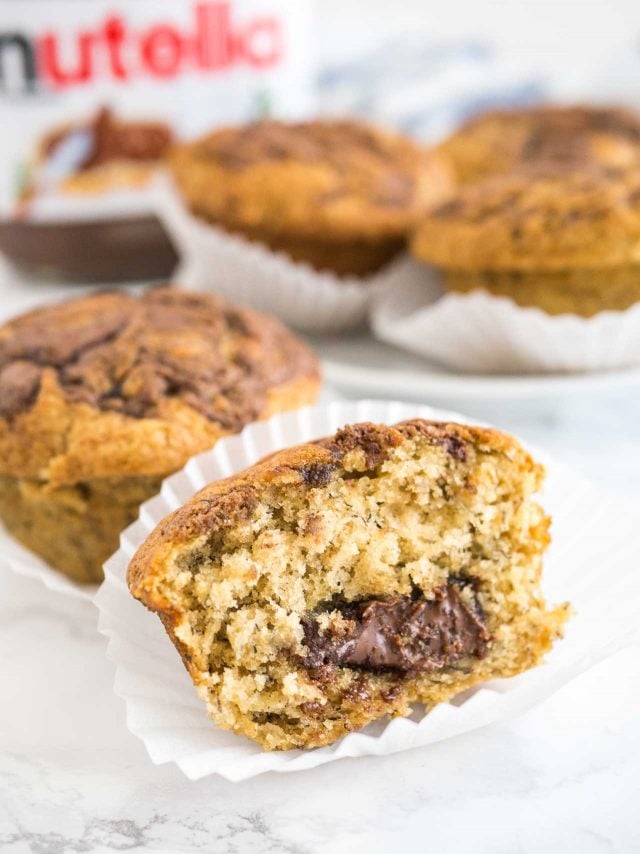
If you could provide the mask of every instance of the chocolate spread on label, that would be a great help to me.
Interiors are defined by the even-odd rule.
[[[148,162],[160,160],[166,153],[172,141],[173,135],[170,128],[166,123],[146,121],[142,122],[128,121],[118,121],[109,107],[102,107],[86,126],[65,128],[52,133],[43,143],[42,148],[43,157],[54,158],[75,134],[80,136],[85,144],[78,147],[78,159],[73,165],[77,171],[83,171],[112,161],[123,160]]]
[[[110,163],[147,164],[152,169],[159,164],[174,137],[169,126],[162,122],[118,120],[109,108],[101,107],[90,121],[55,128],[40,144],[39,164],[25,185],[13,216],[0,222],[0,249],[15,263],[33,275],[49,277],[56,274],[70,281],[103,282],[164,278],[170,276],[177,263],[176,253],[162,225],[152,213],[92,218],[71,218],[49,221],[33,218],[32,214],[42,189],[40,183],[64,186],[64,181]]]
[[[490,638],[484,614],[472,585],[465,580],[455,580],[438,588],[432,598],[401,596],[348,603],[333,602],[323,612],[338,611],[343,621],[337,631],[323,631],[318,622],[318,612],[304,619],[304,643],[307,649],[305,664],[309,669],[332,665],[375,671],[427,672],[443,668],[464,657],[481,658],[485,655]]]

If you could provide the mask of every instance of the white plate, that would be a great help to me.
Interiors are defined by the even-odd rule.
[[[309,340],[322,359],[326,381],[340,390],[368,395],[401,397],[443,405],[484,404],[511,402],[516,405],[529,403],[535,406],[564,404],[579,398],[619,394],[633,387],[640,387],[640,367],[595,373],[527,375],[481,375],[454,373],[437,364],[378,341],[365,334],[344,338],[317,338]]]

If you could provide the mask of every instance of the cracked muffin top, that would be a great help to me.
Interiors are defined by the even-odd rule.
[[[165,559],[179,546],[205,536],[212,538],[217,533],[248,522],[256,512],[261,502],[268,501],[275,486],[284,486],[294,496],[298,487],[324,487],[347,472],[371,475],[391,457],[394,450],[407,441],[419,437],[434,447],[439,448],[455,462],[464,463],[480,449],[521,461],[524,468],[537,478],[542,476],[542,468],[533,463],[527,452],[510,436],[491,428],[473,427],[456,423],[413,419],[390,426],[366,422],[344,426],[335,435],[288,448],[265,457],[249,468],[224,479],[208,484],[158,525],[139,549],[129,565],[128,584],[133,594],[153,610],[166,610],[168,603],[158,596],[156,585]]]
[[[614,107],[603,108],[582,106],[566,107],[540,107],[535,109],[490,112],[470,121],[441,145],[439,151],[449,159],[458,180],[462,183],[470,183],[496,175],[528,168],[544,162],[553,163],[556,168],[575,168],[580,165],[597,165],[617,169],[637,165],[640,160],[640,116],[630,110]]]
[[[272,317],[228,304],[213,296],[163,288],[151,290],[138,297],[119,292],[104,292],[41,308],[14,319],[0,328],[0,474],[45,480],[59,486],[94,477],[164,474],[181,467],[191,455],[212,446],[221,435],[236,432],[252,420],[314,400],[319,386],[318,362],[307,346]]]
[[[316,121],[291,124],[267,120],[240,127],[223,128],[195,142],[176,147],[169,158],[174,178],[191,211],[207,220],[239,231],[341,240],[363,240],[403,236],[423,210],[449,192],[449,174],[439,157],[408,139],[355,121]]]
[[[413,239],[413,252],[420,260],[443,267],[464,270],[559,270],[571,268],[600,268],[637,264],[640,260],[640,173],[631,170],[617,172],[596,167],[573,172],[569,170],[558,171],[541,169],[497,177],[462,189],[450,200],[433,209],[422,221]]]

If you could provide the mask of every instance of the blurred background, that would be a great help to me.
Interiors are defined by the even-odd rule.
[[[636,4],[627,0],[493,0],[489,2],[467,2],[463,0],[437,4],[408,0],[393,5],[379,0],[330,0],[314,5],[319,21],[318,57],[323,106],[352,105],[428,135],[439,136],[466,115],[492,106],[546,100],[613,100],[633,104],[640,102],[640,27]]]
[[[268,114],[290,118],[324,114],[355,115],[394,126],[429,142],[443,137],[468,117],[494,107],[532,104],[542,101],[584,101],[640,105],[640,13],[632,0],[515,0],[426,2],[405,0],[161,0],[0,0],[0,251],[0,294],[3,316],[77,290],[91,279],[90,271],[68,271],[69,258],[96,260],[98,253],[86,252],[95,222],[100,223],[100,236],[114,236],[106,251],[110,261],[133,265],[130,280],[157,278],[175,265],[175,255],[156,252],[156,232],[134,232],[130,218],[148,215],[153,205],[143,193],[66,194],[59,188],[76,170],[104,106],[113,111],[109,121],[161,120],[177,138],[188,138],[221,123],[242,121]],[[603,481],[618,491],[631,492],[630,467],[640,475],[640,458],[635,430],[640,372],[569,380],[561,377],[467,378],[448,374],[438,367],[365,338],[315,341],[335,388],[354,396],[376,394],[376,381],[387,366],[395,370],[378,393],[448,406],[497,422],[560,453],[584,471],[595,465]],[[156,267],[141,264],[143,240],[148,240]],[[125,218],[129,245],[125,256],[118,222]],[[82,237],[73,236],[79,221],[88,226]],[[369,372],[366,387],[357,385],[363,368]],[[52,135],[66,144],[52,147]]]
[[[339,60],[350,54],[357,55],[387,39],[406,37],[409,32],[431,42],[454,42],[464,37],[498,48],[513,59],[527,62],[544,74],[557,75],[569,85],[573,82],[586,87],[603,73],[604,69],[623,60],[637,60],[639,23],[636,4],[629,0],[494,0],[476,2],[453,0],[444,4],[425,3],[418,0],[406,0],[393,4],[378,0],[325,0],[315,5],[322,26],[321,61]]]

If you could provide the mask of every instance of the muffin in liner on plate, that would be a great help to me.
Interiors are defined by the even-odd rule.
[[[340,275],[366,276],[379,270],[403,249],[407,235],[422,213],[449,192],[451,179],[441,158],[405,137],[349,120],[317,120],[303,123],[264,121],[245,126],[220,129],[194,142],[175,147],[170,157],[170,169],[187,207],[196,216],[227,231],[241,235],[320,270],[328,270]]]
[[[412,248],[417,258],[439,268],[445,288],[460,293],[482,288],[494,295],[511,297],[518,305],[537,307],[552,315],[567,313],[588,317],[605,310],[624,311],[640,299],[640,172],[612,173],[595,168],[563,171],[547,170],[503,176],[466,188],[424,218],[415,235]]]
[[[640,363],[640,171],[608,169],[592,163],[562,167],[549,161],[529,169],[500,175],[463,187],[424,217],[412,240],[413,255],[425,266],[393,288],[385,288],[377,295],[370,314],[376,336],[460,370],[472,372],[557,372],[607,370]]]

